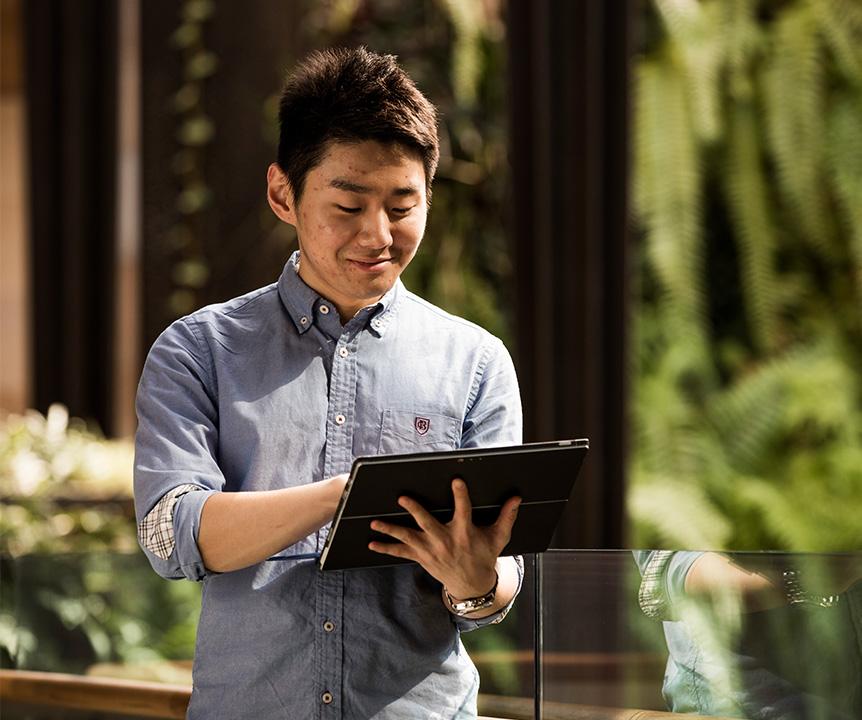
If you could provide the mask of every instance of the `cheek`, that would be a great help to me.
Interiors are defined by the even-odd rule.
[[[342,243],[355,235],[357,220],[349,216],[341,217],[329,218],[319,223],[318,230],[319,233],[327,238],[330,244],[335,244]]]
[[[352,237],[353,231],[348,222],[330,219],[308,218],[309,222],[304,225],[304,231],[301,236],[308,251],[320,255],[336,250]]]
[[[425,228],[425,216],[413,219],[399,227],[399,235],[403,244],[418,246],[423,236]]]

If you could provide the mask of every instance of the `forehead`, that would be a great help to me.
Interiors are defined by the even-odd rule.
[[[389,191],[395,187],[418,186],[417,190],[424,191],[425,177],[424,165],[418,152],[395,143],[387,144],[369,140],[358,142],[331,142],[326,149],[322,159],[309,173],[309,179],[317,186],[331,186],[334,181],[345,180],[372,190]]]

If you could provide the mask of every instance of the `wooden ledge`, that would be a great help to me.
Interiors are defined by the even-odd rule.
[[[135,716],[179,720],[185,718],[191,692],[191,686],[67,674],[5,669],[0,671],[0,696],[4,701],[44,707],[57,707]],[[666,720],[690,717],[668,712],[634,709],[591,706],[546,702],[543,706],[545,720]],[[533,699],[480,694],[478,700],[479,720],[532,720],[534,704]],[[699,716],[704,720],[730,720],[725,718]]]
[[[5,701],[44,706],[107,712],[146,717],[181,720],[185,718],[191,692],[191,686],[174,685],[152,682],[134,681],[66,674],[16,670],[0,670],[0,695]]]

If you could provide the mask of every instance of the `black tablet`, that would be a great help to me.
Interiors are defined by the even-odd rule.
[[[569,498],[589,444],[585,438],[511,446],[402,455],[360,457],[355,460],[319,561],[321,570],[337,570],[398,564],[409,561],[370,551],[368,545],[370,541],[395,542],[391,537],[372,531],[369,524],[374,519],[416,528],[413,518],[396,503],[399,496],[406,495],[418,501],[441,522],[451,521],[454,509],[451,481],[458,476],[466,482],[473,507],[473,522],[478,525],[490,525],[496,520],[505,501],[517,494],[522,501],[510,541],[501,555],[536,553],[546,550]]]

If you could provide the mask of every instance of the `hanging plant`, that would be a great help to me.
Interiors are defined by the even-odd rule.
[[[177,179],[177,193],[175,207],[178,214],[177,220],[166,236],[172,265],[171,279],[173,288],[167,298],[168,312],[173,318],[187,314],[202,304],[202,291],[206,288],[211,273],[204,246],[204,217],[212,202],[212,191],[207,181],[205,169],[206,153],[215,136],[215,126],[205,107],[205,85],[218,68],[218,57],[204,45],[204,27],[215,11],[214,0],[184,0],[180,6],[180,24],[172,36],[171,43],[182,59],[182,84],[173,96],[171,106],[176,118],[176,138],[178,146],[173,159],[171,169]]]

